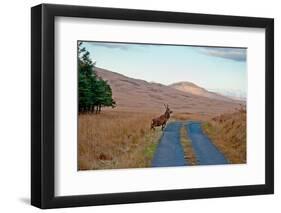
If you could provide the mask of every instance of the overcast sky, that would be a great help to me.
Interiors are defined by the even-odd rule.
[[[132,44],[124,43],[83,42],[83,46],[88,50],[93,61],[96,61],[96,66],[120,73],[129,77],[145,80],[149,82],[158,82],[166,85],[181,81],[189,81],[194,83],[207,89],[234,90],[240,91],[246,94],[247,82],[247,77],[246,48],[229,48],[209,47],[187,46],[163,45]]]

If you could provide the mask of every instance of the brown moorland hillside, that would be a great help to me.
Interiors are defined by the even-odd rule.
[[[116,109],[120,110],[129,111],[135,110],[138,111],[163,112],[163,103],[169,104],[170,108],[175,112],[183,112],[205,114],[210,114],[217,115],[223,113],[233,112],[238,107],[241,102],[236,101],[229,98],[213,98],[216,97],[224,97],[217,94],[212,96],[206,97],[206,91],[204,94],[187,91],[181,91],[172,87],[157,83],[151,83],[143,80],[131,78],[111,71],[100,68],[95,68],[97,75],[105,80],[107,80],[112,89],[114,99],[117,103]]]

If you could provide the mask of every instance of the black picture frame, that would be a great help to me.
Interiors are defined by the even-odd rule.
[[[274,193],[274,20],[270,18],[264,18],[233,16],[201,14],[157,11],[122,9],[95,7],[42,4],[31,8],[31,204],[43,209],[50,208],[71,207],[97,205],[131,203],[175,200],[205,198],[215,198],[220,197],[270,194]],[[154,22],[191,24],[264,28],[266,36],[265,61],[266,108],[265,149],[265,184],[257,185],[235,186],[231,186],[207,188],[153,191],[121,193],[63,196],[57,197],[54,195],[55,183],[54,157],[55,125],[55,108],[54,61],[55,57],[54,30],[54,21],[57,16],[69,17],[94,18]]]

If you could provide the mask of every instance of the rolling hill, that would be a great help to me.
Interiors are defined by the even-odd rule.
[[[180,82],[169,85],[171,87],[181,91],[186,92],[203,97],[207,97],[208,98],[220,100],[227,101],[234,101],[229,98],[225,96],[218,94],[214,92],[211,92],[191,82],[184,81],[186,82]]]
[[[181,82],[168,86],[157,83],[153,83],[138,79],[131,78],[115,72],[95,67],[96,75],[108,81],[112,89],[113,97],[117,103],[116,110],[141,111],[163,111],[164,108],[163,103],[168,104],[173,111],[178,112],[210,114],[218,114],[227,112],[231,112],[240,107],[239,105],[241,102],[236,101],[218,94],[210,92],[189,82]]]

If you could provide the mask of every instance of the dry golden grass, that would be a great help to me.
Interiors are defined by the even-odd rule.
[[[172,115],[172,119],[174,120],[187,121],[191,120],[202,121],[207,121],[213,117],[214,116],[210,114],[196,113],[191,113],[185,112],[187,113],[180,112],[182,113],[176,113]]]
[[[219,116],[215,117],[209,121],[204,123],[203,128],[206,134],[211,138],[213,142],[217,147],[226,157],[231,163],[236,164],[246,163],[246,110],[240,110],[233,113],[223,114]]]
[[[106,110],[97,115],[93,114],[83,114],[79,115],[78,148],[78,170],[104,169],[135,168],[140,168],[149,167],[160,138],[162,134],[160,128],[156,128],[156,131],[150,131],[151,118],[159,116],[159,113],[130,111],[127,110],[121,111],[114,110]],[[175,120],[187,121],[192,120],[202,121],[205,133],[211,138],[213,142],[218,148],[228,159],[232,163],[246,163],[246,111],[240,111],[233,113],[223,114],[219,116],[210,115],[199,113],[173,113],[170,121]],[[184,150],[186,158],[191,165],[197,165],[196,156],[194,153],[191,142],[184,127],[182,127],[180,132],[181,140]]]
[[[185,156],[185,159],[188,161],[189,165],[196,165],[197,163],[196,155],[195,154],[193,149],[192,144],[188,136],[188,134],[183,124],[180,131],[180,136],[181,144],[182,144]]]
[[[79,115],[78,148],[78,170],[100,169],[123,168],[132,168],[149,167],[156,147],[159,141],[162,132],[158,129],[155,132],[150,130],[151,119],[156,115],[152,113],[141,113],[121,111],[111,111],[107,110],[98,115],[92,114],[85,114]]]

